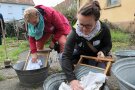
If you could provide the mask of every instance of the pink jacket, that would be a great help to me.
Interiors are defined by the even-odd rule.
[[[54,38],[51,40],[55,43],[61,36],[62,35],[68,35],[70,32],[71,28],[69,22],[66,17],[59,12],[50,7],[48,7],[41,5],[35,6],[37,8],[42,8],[44,10],[45,14],[43,17],[44,17],[45,26],[44,31],[45,33],[49,33],[54,34]],[[36,41],[33,37],[29,36],[29,40],[30,44],[31,53],[33,53],[37,52],[36,43]]]

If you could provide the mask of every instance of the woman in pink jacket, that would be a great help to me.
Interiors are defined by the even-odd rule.
[[[50,7],[47,7],[42,5],[38,5],[33,8],[32,7],[25,10],[24,13],[24,18],[26,23],[27,21],[27,25],[29,40],[30,48],[32,56],[32,61],[35,62],[36,62],[38,57],[37,54],[37,50],[43,50],[44,46],[45,43],[47,42],[51,35],[53,35],[53,37],[52,39],[49,47],[52,48],[54,48],[54,44],[57,42],[59,43],[60,47],[60,53],[63,52],[64,46],[66,42],[66,37],[70,32],[71,28],[69,23],[67,19],[66,19],[64,15],[63,15],[59,12]]]

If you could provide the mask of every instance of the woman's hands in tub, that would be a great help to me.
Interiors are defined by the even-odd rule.
[[[50,49],[53,49],[55,44],[52,42],[51,42],[49,46]]]
[[[81,85],[78,80],[72,80],[70,83],[72,90],[84,90],[81,86]]]
[[[32,58],[32,62],[35,63],[37,63],[37,57],[38,59],[37,53],[33,53],[32,55],[31,53]]]

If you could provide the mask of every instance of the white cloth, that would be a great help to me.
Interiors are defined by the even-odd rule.
[[[62,69],[60,63],[61,65],[61,61],[62,53],[58,53],[58,52],[54,50],[53,49],[50,53],[48,61],[49,61],[50,68],[60,70],[61,72]]]
[[[39,59],[38,58],[37,63],[33,63],[32,60],[32,58],[30,58],[27,65],[26,70],[30,70],[41,69],[39,68],[43,65],[41,60]]]
[[[58,61],[59,61],[59,54],[57,53],[58,52],[53,49],[50,53],[49,56],[49,61],[48,59],[49,63],[49,64],[54,63]]]
[[[99,90],[99,89],[103,84],[104,82],[105,84],[106,75],[101,73],[96,73],[89,71],[91,72],[87,73],[89,74],[82,77],[80,82],[82,87],[85,89],[83,90]],[[71,85],[69,85],[64,82],[63,81],[59,88],[59,90],[72,90],[70,86]]]
[[[95,26],[94,30],[87,35],[83,34],[81,31],[80,27],[78,25],[76,28],[76,30],[75,30],[78,35],[79,36],[84,38],[89,41],[90,40],[97,35],[97,32],[98,34],[101,28],[101,24],[100,21],[97,21]],[[79,21],[77,21],[77,24],[79,24]]]

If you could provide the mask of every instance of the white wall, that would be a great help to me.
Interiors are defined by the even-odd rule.
[[[23,11],[28,7],[30,7],[30,5],[26,5],[16,4],[10,4],[4,3],[0,3],[0,13],[2,13],[4,20],[5,21],[9,21],[14,20],[12,19],[18,20],[23,18]]]

